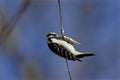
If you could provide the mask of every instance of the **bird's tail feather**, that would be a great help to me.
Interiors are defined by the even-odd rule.
[[[90,56],[94,56],[96,54],[89,52],[82,52],[82,53],[81,55],[81,51],[79,55],[78,53],[76,56],[77,58],[81,58]]]

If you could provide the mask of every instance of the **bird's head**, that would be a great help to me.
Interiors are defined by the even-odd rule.
[[[46,39],[56,38],[56,40],[59,36],[57,33],[51,32],[49,33],[48,33],[46,37],[48,38]]]

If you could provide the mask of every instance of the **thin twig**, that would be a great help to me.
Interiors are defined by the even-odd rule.
[[[31,0],[26,0],[21,4],[20,8],[17,13],[13,16],[11,18],[9,21],[7,21],[4,15],[4,13],[3,15],[0,11],[0,14],[6,23],[3,27],[1,33],[0,34],[0,38],[3,40],[9,36],[12,31],[15,27],[15,26],[21,17],[22,17],[23,13],[25,13],[25,12],[29,7],[31,3]]]
[[[1,26],[0,27],[1,31],[0,29],[0,46],[3,40],[4,33],[8,27],[9,23],[10,24],[7,17],[3,11],[4,10],[0,9],[0,13],[1,19],[3,22]]]
[[[64,39],[64,30],[62,22],[62,12],[61,7],[60,0],[58,0],[59,11],[60,15],[60,25],[62,38]],[[71,74],[69,68],[68,61],[66,57],[66,64],[69,77],[70,80],[72,80]]]
[[[69,68],[68,60],[66,59],[67,70],[69,75],[70,80],[72,80],[72,78]]]
[[[64,36],[64,30],[62,20],[62,12],[61,7],[60,0],[58,0],[59,11],[60,15],[60,24],[62,37]]]

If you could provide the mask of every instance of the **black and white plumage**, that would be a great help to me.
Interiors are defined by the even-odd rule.
[[[46,37],[47,37],[47,40],[48,46],[52,52],[53,52],[59,56],[65,58],[69,60],[71,60],[76,61],[74,60],[83,61],[81,60],[79,59],[85,57],[89,56],[93,56],[95,54],[88,52],[80,52],[76,51],[74,47],[73,48],[73,44],[69,43],[69,40],[68,42],[65,40],[61,38],[60,37],[60,36],[53,32],[49,33],[48,33]]]

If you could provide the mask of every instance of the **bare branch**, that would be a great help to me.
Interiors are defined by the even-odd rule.
[[[12,17],[10,18],[12,19],[8,20],[6,19],[6,15],[3,14],[1,10],[0,13],[0,14],[2,18],[5,22],[5,23],[6,24],[2,25],[1,29],[2,27],[0,34],[0,42],[4,41],[10,34],[15,27],[16,24],[25,12],[29,7],[31,3],[31,0],[24,0],[20,7],[20,8],[16,14]]]

